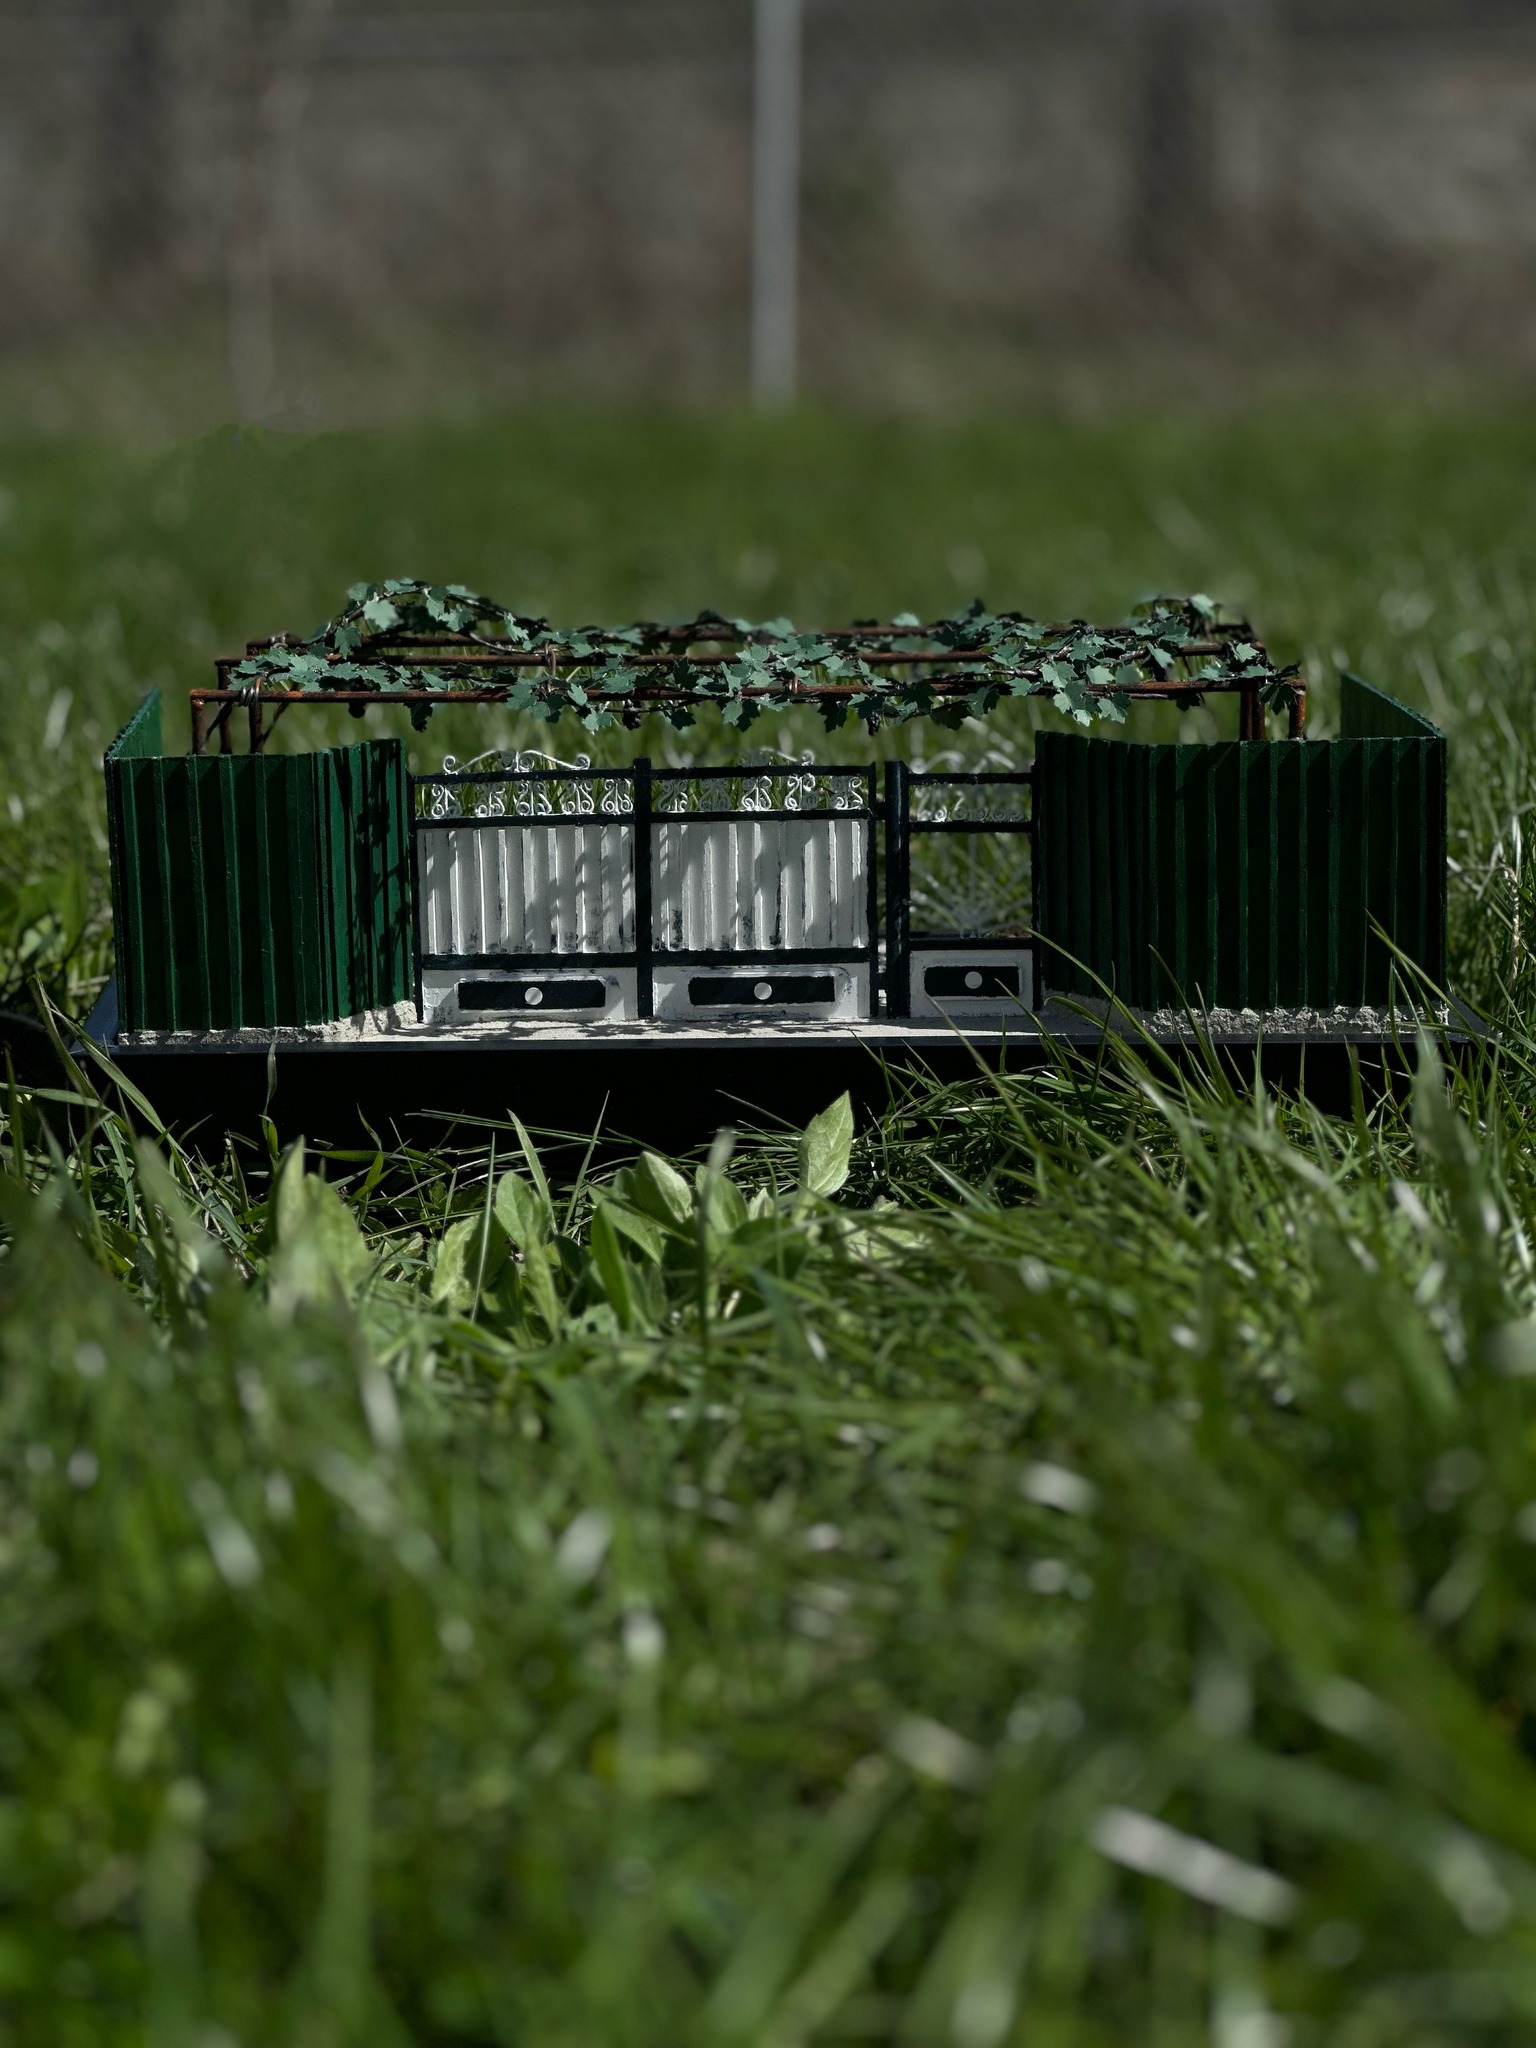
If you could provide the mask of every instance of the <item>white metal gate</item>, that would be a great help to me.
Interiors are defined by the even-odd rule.
[[[497,956],[631,953],[635,946],[634,827],[630,822],[594,818],[589,822],[518,820],[514,825],[487,821],[421,829],[417,836],[421,942],[426,955],[488,960]]]
[[[418,931],[424,1008],[449,1016],[490,1010],[595,1011],[608,1018],[717,1016],[732,1009],[823,1018],[869,1015],[874,999],[876,948],[874,901],[874,781],[871,769],[655,770],[645,761],[609,772],[559,764],[536,767],[491,756],[416,782]]]
[[[747,815],[737,820],[695,821],[658,817],[654,835],[653,927],[655,952],[775,953],[786,950],[858,950],[868,946],[868,833],[865,821],[857,816],[810,820],[758,818]]]

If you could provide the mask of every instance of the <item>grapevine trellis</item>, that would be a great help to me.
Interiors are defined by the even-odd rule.
[[[636,724],[654,711],[681,728],[712,705],[726,725],[745,730],[762,713],[814,705],[830,730],[856,719],[869,729],[922,717],[953,728],[1011,698],[1042,697],[1080,724],[1123,721],[1130,701],[1151,696],[1198,702],[1206,691],[1241,694],[1245,737],[1261,737],[1264,710],[1287,713],[1293,735],[1301,731],[1305,687],[1296,666],[1277,666],[1244,622],[1226,621],[1206,596],[1150,598],[1117,626],[1039,622],[1016,612],[990,613],[981,602],[929,623],[910,613],[830,631],[801,631],[784,617],[757,623],[708,611],[682,623],[558,628],[459,587],[398,580],[355,585],[343,610],[307,640],[279,636],[219,662],[219,689],[193,692],[194,746],[201,750],[208,706],[226,747],[234,705],[249,705],[253,747],[263,744],[262,706],[331,698],[361,715],[374,700],[403,702],[419,730],[440,703],[493,702],[555,722],[569,712],[591,733]]]

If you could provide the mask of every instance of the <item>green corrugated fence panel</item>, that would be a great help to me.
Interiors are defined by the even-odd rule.
[[[328,929],[330,943],[328,950],[332,984],[329,999],[344,1015],[363,1006],[358,993],[367,987],[368,976],[359,969],[366,950],[366,926],[373,912],[366,893],[360,897],[348,814],[358,795],[357,781],[348,767],[331,757],[331,773],[324,793],[329,854],[328,891],[329,910]],[[348,905],[356,904],[356,918],[347,917]]]
[[[408,781],[402,749],[355,748],[335,755],[336,793],[332,808],[337,904],[337,973],[352,1010],[402,1000],[414,991],[414,970]]]
[[[124,1028],[194,1030],[315,1023],[408,998],[414,989],[408,788],[403,749],[396,740],[298,756],[162,757],[158,697],[150,697],[108,751],[106,763],[120,1015]]]
[[[319,903],[321,866],[318,838],[323,826],[320,810],[324,755],[302,755],[276,758],[271,765],[280,795],[280,814],[287,879],[288,942],[285,962],[291,977],[291,1013],[293,1022],[311,1024],[324,1020],[326,1011],[324,991],[324,941],[329,919],[322,917]]]
[[[161,875],[156,827],[159,815],[151,786],[142,801],[138,792],[155,782],[154,766],[162,750],[161,702],[159,690],[150,692],[107,750],[105,758],[112,893],[120,928],[127,925],[138,939],[119,964],[119,988],[125,1016],[150,1004],[165,1004],[169,965],[164,925],[145,916],[145,879]],[[148,901],[155,902],[159,890],[151,885]]]
[[[1331,904],[1338,864],[1333,812],[1335,769],[1331,746],[1305,742],[1298,748],[1300,813],[1306,844],[1306,857],[1297,879],[1304,898],[1306,933],[1296,981],[1290,984],[1281,1001],[1326,1003],[1336,964],[1337,938]]]
[[[151,690],[108,748],[105,757],[108,763],[130,759],[160,757],[163,751],[160,691]]]
[[[1340,681],[1340,736],[1344,738],[1442,738],[1439,729],[1424,715],[1392,698],[1353,673],[1344,672]]]
[[[1336,741],[1225,742],[1206,746],[1154,746],[1061,733],[1041,734],[1035,764],[1037,919],[1045,986],[1087,996],[1109,988],[1138,1008],[1182,1000],[1224,1007],[1330,1007],[1385,1003],[1391,994],[1395,946],[1440,986],[1445,968],[1445,740],[1426,721],[1355,679],[1347,679],[1345,702],[1351,732]]]

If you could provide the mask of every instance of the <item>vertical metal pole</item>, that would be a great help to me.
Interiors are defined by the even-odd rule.
[[[889,1018],[910,1016],[910,866],[908,832],[908,766],[901,760],[888,760],[885,767],[886,849],[885,883],[886,897],[886,954],[885,973],[886,1013]]]
[[[800,142],[803,0],[755,0],[754,127],[753,160],[751,356],[751,389],[754,406],[767,410],[791,404],[797,392]]]
[[[406,814],[409,850],[409,869],[411,880],[411,930],[414,972],[414,991],[417,1022],[425,1021],[423,959],[426,949],[426,891],[423,874],[422,823],[418,802],[418,789],[425,779],[406,775]]]
[[[867,899],[866,905],[869,987],[868,1016],[876,1019],[880,1012],[879,868],[877,822],[879,815],[876,765],[872,762],[865,772],[865,791],[866,815],[865,826]]]
[[[637,1011],[640,1018],[650,1018],[654,1012],[653,967],[654,960],[652,859],[653,855],[653,803],[652,762],[645,756],[634,761],[633,811],[634,906],[637,995]]]
[[[1043,1003],[1041,976],[1041,951],[1039,939],[1039,910],[1041,898],[1038,850],[1039,842],[1035,798],[1035,773],[1032,767],[1023,778],[1028,791],[1029,813],[1027,840],[1030,863],[1030,902],[1029,925],[1031,968],[1031,992],[1029,1009],[1037,1012]]]

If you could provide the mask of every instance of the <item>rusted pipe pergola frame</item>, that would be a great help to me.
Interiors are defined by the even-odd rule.
[[[516,683],[463,688],[282,690],[263,686],[229,687],[229,676],[244,658],[294,643],[280,638],[249,643],[246,657],[224,656],[215,663],[221,686],[189,692],[193,754],[202,755],[213,737],[224,752],[231,751],[231,723],[236,706],[247,707],[250,752],[260,753],[278,720],[292,704],[343,705],[359,717],[371,705],[425,706],[506,703]],[[384,663],[405,649],[405,663],[440,668],[539,669],[553,681],[591,666],[558,646],[517,650],[468,636],[401,635],[370,645],[369,660]],[[715,698],[663,680],[611,696],[598,692],[594,701],[618,712],[768,698],[812,705],[866,694],[863,682],[767,683]],[[1239,738],[1252,741],[1265,738],[1265,714],[1258,681],[1169,678],[1116,689],[1090,687],[1089,694],[1159,701],[1197,700],[1209,694],[1239,695]],[[658,629],[654,639],[672,641],[671,648],[622,649],[622,661],[631,668],[671,664],[690,646],[730,641],[727,631],[710,642],[694,627]],[[916,669],[967,659],[964,651],[867,647],[859,657],[867,663]],[[963,698],[1001,677],[954,669],[925,678],[937,699]],[[1237,629],[1218,629],[1219,637],[1185,643],[1176,650],[1180,660],[1218,655]],[[911,627],[870,626],[841,629],[828,640],[874,640],[912,633]],[[1297,676],[1288,715],[1288,737],[1300,739],[1305,731],[1305,681]],[[722,667],[738,659],[734,654],[686,654],[691,668]],[[263,717],[267,704],[275,709],[270,725]]]
[[[360,713],[369,707],[505,704],[514,685],[454,690],[331,690],[297,691],[194,689],[190,692],[193,754],[204,754],[209,738],[218,738],[222,751],[230,751],[230,716],[239,704],[248,707],[250,750],[259,754],[281,715],[294,705],[341,705]],[[815,684],[742,689],[730,699],[708,697],[665,685],[641,686],[619,698],[596,700],[618,711],[632,707],[653,710],[676,704],[703,707],[724,702],[769,697],[779,709],[787,693],[793,702],[811,705],[830,699],[850,699],[863,693],[862,684]],[[1128,696],[1147,701],[1199,700],[1207,695],[1239,695],[1240,739],[1251,741],[1265,738],[1264,711],[1257,684],[1230,681],[1204,682],[1148,682],[1123,691],[1090,691],[1095,696]],[[982,680],[974,675],[930,677],[930,686],[939,700],[973,695]],[[1300,739],[1305,733],[1305,685],[1297,679],[1288,716],[1288,738]],[[263,706],[275,707],[271,724],[263,722]],[[209,706],[219,707],[211,725],[205,714]]]

